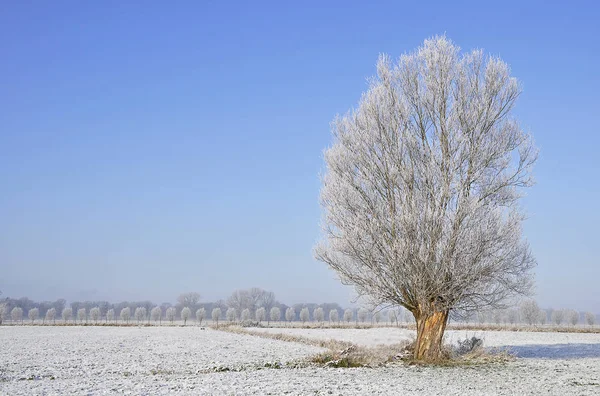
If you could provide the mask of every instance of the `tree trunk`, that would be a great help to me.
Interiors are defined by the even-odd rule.
[[[449,311],[438,311],[428,314],[422,314],[418,312],[415,314],[415,318],[417,326],[417,338],[415,346],[414,357],[416,360],[431,361],[442,358],[442,341],[448,318]]]

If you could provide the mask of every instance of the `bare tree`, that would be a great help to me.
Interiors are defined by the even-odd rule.
[[[46,320],[50,322],[51,320],[54,324],[55,323],[56,311],[57,310],[53,307],[49,309],[48,310],[46,313]]]
[[[255,318],[259,323],[266,319],[266,311],[264,307],[260,307],[256,310],[255,314]]]
[[[578,324],[580,320],[580,314],[578,311],[574,310],[569,310],[568,315],[568,319],[571,325],[574,326]]]
[[[535,324],[538,320],[540,315],[540,309],[537,303],[533,300],[527,300],[521,304],[521,311],[522,317],[526,322],[527,324],[531,325]]]
[[[64,308],[62,312],[62,316],[63,320],[65,323],[72,318],[72,313],[73,315],[72,308],[68,307],[66,308]]]
[[[310,317],[309,313],[309,309],[306,307],[305,307],[301,309],[299,316],[300,320],[304,323],[303,324],[308,321],[309,321]]]
[[[285,313],[285,317],[288,322],[290,322],[294,320],[296,316],[296,315],[295,311],[293,307],[288,307]]]
[[[28,316],[32,323],[39,317],[39,309],[37,308],[32,308],[34,309],[30,309],[28,313]]]
[[[146,319],[147,311],[145,307],[140,307],[136,307],[136,308],[134,312],[134,318],[137,320],[138,324]]]
[[[324,318],[324,312],[322,307],[317,307],[313,312],[313,316],[314,320],[320,323],[323,322]]]
[[[184,322],[184,325],[186,325],[187,321],[190,317],[191,315],[191,311],[189,307],[184,307],[181,312],[181,318]]]
[[[329,311],[329,321],[333,323],[335,323],[339,322],[339,313],[337,309],[333,309]]]
[[[357,318],[359,321],[364,323],[367,319],[368,315],[368,310],[364,308],[360,308],[357,313]]]
[[[199,293],[195,292],[188,292],[180,295],[177,299],[177,305],[183,308],[184,307],[189,307],[196,308],[196,306],[199,302],[201,297]]]
[[[87,322],[87,313],[86,308],[79,308],[77,311],[77,318],[81,324],[84,320]]]
[[[212,310],[211,317],[212,317],[212,321],[215,322],[217,327],[218,327],[218,323],[221,316],[221,308],[217,307]]]
[[[131,317],[131,311],[130,307],[126,307],[120,310],[120,317],[123,322],[129,323],[129,321]]]
[[[351,309],[346,309],[344,312],[344,322],[345,320],[348,324],[352,319],[353,317],[353,313]]]
[[[279,307],[274,306],[274,307],[271,308],[270,313],[270,320],[276,322],[281,320],[281,311]]]
[[[237,315],[236,314],[236,309],[231,307],[227,309],[226,314],[226,319],[230,322],[236,321],[235,320]]]
[[[199,308],[196,312],[196,318],[198,322],[199,325],[202,325],[202,321],[204,320],[206,313],[206,312],[205,308]]]
[[[99,307],[95,307],[91,309],[89,314],[91,319],[96,323],[97,323],[100,318],[100,309]]]
[[[586,323],[590,326],[593,326],[595,323],[595,319],[596,319],[595,315],[591,312],[586,312],[585,315],[585,319]]]
[[[395,66],[386,55],[379,58],[377,76],[361,99],[358,108],[333,122],[333,146],[325,152],[326,169],[321,194],[324,239],[315,249],[316,257],[337,271],[343,283],[353,285],[360,296],[368,296],[375,305],[386,304],[403,306],[413,314],[417,324],[416,359],[430,360],[440,357],[442,340],[450,311],[455,315],[487,307],[499,308],[513,295],[529,293],[532,284],[530,270],[536,265],[527,243],[521,236],[521,223],[524,217],[518,204],[520,188],[532,185],[530,171],[538,155],[532,140],[512,117],[511,112],[521,88],[505,63],[494,57],[485,58],[481,50],[461,55],[458,47],[444,36],[427,40],[416,52],[403,55]]]
[[[108,310],[106,314],[107,321],[112,322],[114,319],[115,321],[115,312],[112,308]]]
[[[551,319],[554,324],[559,325],[563,322],[565,315],[565,311],[561,309],[557,310],[553,310],[551,315]]]
[[[23,309],[19,307],[14,307],[11,311],[11,318],[12,322],[15,322],[22,321],[23,315]]]
[[[171,324],[173,324],[176,314],[176,308],[174,307],[168,307],[166,311],[166,319],[170,321]]]

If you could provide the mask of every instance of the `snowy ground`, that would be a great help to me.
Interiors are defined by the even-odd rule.
[[[127,327],[0,327],[0,395],[126,394],[137,395],[170,394],[211,395],[280,394],[302,395],[309,394],[358,395],[366,394],[455,395],[600,395],[600,355],[595,355],[600,346],[600,335],[588,334],[484,332],[469,332],[469,335],[484,336],[487,345],[530,348],[531,355],[504,365],[447,368],[394,365],[379,369],[287,368],[276,369],[264,367],[270,364],[292,362],[317,353],[322,350],[306,345],[189,327]],[[345,340],[365,345],[397,342],[412,335],[409,331],[390,328],[365,330],[349,329],[286,329],[302,336]],[[569,355],[544,352],[544,348],[558,350],[566,348],[580,352]],[[224,367],[242,371],[214,372]]]

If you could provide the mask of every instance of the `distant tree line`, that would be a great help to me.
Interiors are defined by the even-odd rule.
[[[209,319],[217,323],[225,321],[230,322],[298,322],[374,324],[386,323],[390,325],[410,324],[414,322],[413,315],[404,308],[398,307],[389,309],[343,308],[338,303],[306,303],[287,305],[278,301],[274,293],[258,288],[233,291],[226,301],[202,302],[200,294],[196,292],[189,292],[179,295],[174,305],[168,302],[158,305],[149,300],[112,303],[105,301],[75,301],[68,304],[65,299],[37,302],[25,297],[17,299],[5,298],[0,300],[0,326],[5,319],[10,319],[12,323],[55,323],[60,319],[63,323],[90,324],[109,323],[160,324],[164,321],[171,323],[180,320],[187,324],[191,321],[201,324]],[[542,310],[534,300],[527,300],[517,308],[485,311],[460,319],[465,322],[512,325],[522,323],[533,326],[549,324],[574,326],[582,323],[593,326],[596,322],[596,315],[590,312],[581,313],[574,310]]]

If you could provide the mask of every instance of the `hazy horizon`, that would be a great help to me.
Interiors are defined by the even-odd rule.
[[[537,260],[535,300],[544,308],[566,308],[600,313],[600,266],[595,252],[600,199],[598,151],[600,139],[595,120],[599,106],[600,7],[592,2],[566,8],[539,2],[505,2],[502,6],[433,4],[424,18],[422,5],[385,3],[370,8],[359,3],[225,4],[147,5],[69,3],[5,4],[0,19],[0,49],[5,60],[0,66],[0,184],[0,297],[26,297],[36,300],[148,300],[173,303],[181,292],[198,291],[204,302],[227,298],[234,290],[258,287],[274,292],[278,300],[288,304],[333,302],[349,306],[355,293],[338,281],[335,273],[313,258],[312,250],[320,234],[319,175],[323,170],[323,150],[331,144],[330,122],[356,105],[374,71],[378,55],[385,52],[395,58],[418,47],[428,37],[444,33],[465,51],[478,47],[508,63],[524,88],[514,113],[535,139],[541,155],[533,173],[537,183],[521,202],[529,216],[523,231]]]

